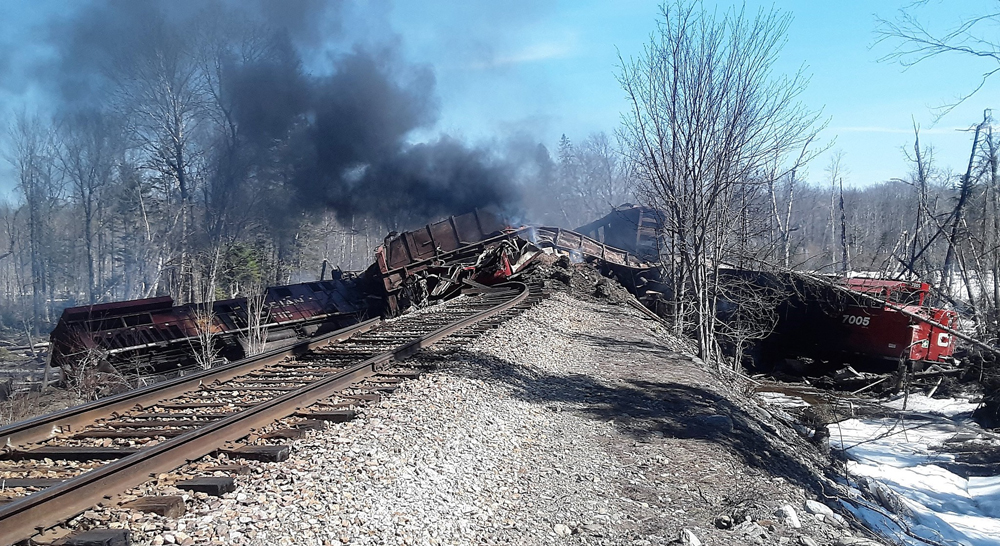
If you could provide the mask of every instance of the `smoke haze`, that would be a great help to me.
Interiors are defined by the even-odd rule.
[[[143,81],[155,70],[191,86],[192,98],[183,116],[213,100],[224,106],[216,113],[189,125],[190,139],[211,140],[210,121],[229,128],[230,136],[251,151],[227,163],[245,176],[266,170],[282,172],[285,207],[275,207],[275,213],[290,214],[297,210],[333,209],[342,220],[356,215],[392,218],[412,224],[481,207],[516,208],[519,197],[508,167],[486,150],[471,149],[450,136],[423,143],[409,141],[414,131],[435,126],[439,109],[433,67],[410,64],[400,56],[398,38],[389,34],[379,43],[351,43],[342,33],[341,3],[318,0],[271,1],[182,1],[140,2],[108,0],[79,4],[71,14],[49,24],[46,35],[54,53],[51,62],[38,70],[38,80],[55,98],[59,115],[92,110],[124,110],[158,92]],[[281,165],[253,165],[254,159],[273,151]],[[208,83],[189,83],[195,72],[209,74]],[[231,195],[239,189],[231,187],[218,195]]]

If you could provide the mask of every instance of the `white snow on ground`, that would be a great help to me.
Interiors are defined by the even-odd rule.
[[[900,395],[884,403],[886,407],[902,410],[905,402],[905,410],[952,417],[962,413],[972,413],[980,404],[971,402],[965,399],[955,399],[951,398],[939,399],[930,398],[922,394],[911,394],[907,397]]]
[[[963,399],[933,399],[921,394],[911,394],[905,401],[906,412],[903,419],[852,419],[829,425],[831,448],[847,449],[847,470],[855,480],[854,485],[866,484],[866,489],[892,510],[861,502],[843,502],[844,506],[872,529],[897,543],[915,546],[939,545],[1000,546],[1000,476],[963,478],[940,465],[955,461],[954,455],[933,450],[948,441],[961,441],[982,437],[982,431],[968,416],[978,405]],[[789,409],[809,405],[800,398],[780,393],[758,392],[757,397],[770,405]],[[900,396],[883,403],[887,407],[902,411],[905,400]],[[852,491],[860,498],[860,491]]]
[[[754,395],[770,405],[786,409],[791,409],[808,407],[810,404],[801,398],[778,392],[764,391],[760,391]]]
[[[1000,546],[1000,476],[964,479],[935,463],[954,461],[953,455],[935,452],[931,448],[954,438],[968,439],[976,429],[974,423],[925,414],[926,418],[902,420],[896,419],[863,420],[851,419],[829,426],[831,447],[846,448],[849,459],[848,470],[854,477],[874,479],[894,494],[903,510],[904,520],[909,528],[910,537],[900,533],[898,525],[892,523],[881,513],[844,504],[876,528],[908,544],[927,544],[916,538],[924,538],[939,543],[978,546]],[[920,404],[932,411],[961,413],[962,404],[957,401],[922,400],[911,406],[915,397],[911,396],[906,408],[915,409]]]

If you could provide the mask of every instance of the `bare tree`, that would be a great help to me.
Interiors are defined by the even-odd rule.
[[[944,285],[946,293],[950,295],[953,293],[953,283],[956,249],[960,243],[960,231],[964,226],[965,210],[973,189],[973,171],[978,152],[980,134],[990,123],[990,112],[986,111],[982,122],[975,127],[972,147],[966,172],[962,177],[959,186],[959,198],[950,216],[948,229],[949,233],[947,240],[948,246],[942,270],[944,277]]]
[[[722,341],[729,346],[732,353],[734,369],[741,369],[744,365],[744,360],[755,342],[766,338],[772,333],[779,320],[777,306],[788,297],[784,289],[763,277],[742,276],[737,272],[729,275],[723,274],[725,281],[720,283],[717,334]]]
[[[51,127],[36,116],[29,116],[22,112],[8,130],[12,145],[7,158],[15,169],[17,177],[17,186],[24,199],[27,216],[32,294],[32,327],[37,333],[40,323],[49,321],[49,307],[45,297],[50,290],[51,272],[48,266],[51,254],[50,225],[54,208],[61,189],[61,182],[54,168],[55,162]]]
[[[266,291],[258,278],[256,282],[251,282],[245,291],[247,319],[247,330],[244,340],[246,357],[264,353],[268,332],[266,325],[268,311],[265,305]]]
[[[104,206],[105,190],[112,182],[124,145],[121,124],[107,113],[89,112],[73,116],[65,121],[60,132],[59,158],[63,173],[70,182],[74,197],[82,213],[84,243],[86,250],[86,263],[88,279],[87,290],[87,301],[92,304],[96,301],[97,280],[96,267],[98,259],[96,245],[96,239],[99,226],[95,225]]]
[[[892,45],[893,49],[883,56],[881,60],[896,61],[905,66],[913,66],[925,60],[944,55],[959,55],[975,57],[984,61],[988,67],[980,75],[980,82],[957,100],[940,108],[939,118],[950,112],[957,106],[979,91],[991,77],[1000,72],[1000,42],[991,34],[1000,20],[1000,12],[988,13],[968,18],[953,29],[941,32],[931,29],[918,15],[920,6],[927,0],[916,0],[900,10],[894,19],[878,19],[878,42]]]
[[[843,159],[844,155],[843,151],[837,151],[831,158],[826,170],[830,181],[829,228],[829,251],[831,268],[836,271],[846,272],[848,266],[846,262],[846,244],[842,245],[844,248],[839,261],[837,254],[838,237],[837,232],[838,193],[837,189],[838,181],[842,181],[844,170]],[[841,204],[843,195],[842,188],[839,193]]]
[[[990,126],[984,139],[983,148],[986,160],[986,182],[982,200],[982,209],[978,232],[976,256],[977,265],[983,290],[984,299],[988,304],[985,314],[985,327],[989,336],[995,339],[1000,335],[1000,174],[1000,145],[997,141],[997,137]]]
[[[577,162],[581,170],[578,193],[582,201],[582,208],[588,219],[603,216],[612,208],[630,200],[631,196],[628,179],[625,175],[621,159],[621,154],[614,146],[605,132],[599,132],[591,135],[584,141],[577,153],[578,158]]]
[[[906,260],[900,260],[908,274],[917,274],[918,260],[926,261],[924,254],[932,241],[927,241],[926,232],[929,226],[929,217],[931,213],[929,209],[928,196],[930,179],[934,171],[933,164],[933,151],[921,148],[920,140],[919,127],[914,119],[914,152],[912,156],[907,155],[907,159],[914,165],[914,172],[910,183],[915,187],[916,197],[915,207],[913,211],[914,221],[912,238],[908,246],[909,250]]]
[[[567,226],[577,224],[579,219],[575,214],[571,219],[569,211],[573,204],[571,200],[580,185],[580,170],[578,158],[575,147],[567,136],[563,134],[559,142],[558,151],[557,202],[560,214],[560,223]]]
[[[845,207],[845,203],[843,183],[843,177],[838,177],[838,183],[839,199],[838,204],[840,215],[840,236],[841,258],[841,272],[844,274],[851,270],[851,261],[850,250],[847,231],[847,219]]]
[[[215,309],[217,282],[221,261],[221,246],[216,245],[212,250],[210,255],[199,261],[207,270],[197,277],[200,281],[198,288],[198,301],[194,307],[194,319],[197,336],[197,343],[193,348],[196,361],[201,368],[208,369],[214,366],[219,350],[216,340],[219,329],[215,322]]]
[[[785,269],[790,267],[791,242],[790,237],[791,232],[798,228],[792,227],[792,216],[798,172],[796,168],[791,169],[780,179],[784,184],[784,191],[782,197],[784,211],[779,210],[779,199],[776,187],[780,180],[777,174],[782,167],[779,163],[781,157],[776,157],[771,169],[771,174],[767,178],[769,194],[774,226],[777,230],[779,239],[779,254],[781,263]],[[812,139],[808,139],[802,146],[799,157],[796,163],[802,164],[810,150]]]
[[[658,29],[640,57],[623,63],[619,79],[631,103],[619,136],[645,200],[664,212],[666,244],[664,263],[676,294],[675,329],[695,335],[702,359],[718,355],[715,333],[720,264],[736,256],[733,243],[746,235],[738,232],[744,218],[754,215],[769,223],[770,213],[765,193],[768,184],[810,159],[813,154],[793,155],[816,135],[819,116],[797,102],[807,82],[800,72],[790,77],[775,77],[772,70],[789,24],[789,16],[763,10],[754,17],[733,9],[718,18],[697,3],[676,2],[662,6]],[[775,157],[784,168],[774,172]]]
[[[14,254],[17,242],[17,235],[16,228],[14,227],[18,210],[13,208],[4,200],[0,200],[0,208],[3,212],[2,216],[2,220],[4,232],[4,239],[7,245],[7,250],[0,254],[0,261]]]
[[[196,144],[196,137],[204,120],[205,95],[191,37],[177,35],[178,26],[169,26],[160,12],[150,11],[131,35],[123,37],[123,45],[108,68],[106,76],[115,84],[117,109],[128,119],[132,135],[141,145],[149,162],[147,167],[175,183],[180,198],[176,208],[180,236],[175,238],[177,264],[173,291],[181,302],[194,300],[188,241],[193,214],[194,167],[199,155]]]

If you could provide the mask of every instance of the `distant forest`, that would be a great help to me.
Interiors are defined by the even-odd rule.
[[[990,116],[970,121],[969,154],[964,172],[942,172],[915,127],[913,148],[904,151],[913,167],[895,179],[844,185],[844,158],[836,154],[828,166],[808,162],[823,148],[814,138],[823,125],[819,115],[796,102],[806,82],[799,76],[781,79],[770,72],[790,19],[775,12],[707,14],[695,3],[664,4],[658,35],[641,58],[623,60],[619,80],[632,106],[618,129],[545,145],[524,134],[478,149],[446,136],[424,143],[409,142],[413,131],[433,127],[437,116],[433,73],[426,67],[407,64],[393,49],[354,48],[329,57],[326,73],[306,72],[294,31],[273,26],[265,13],[235,12],[226,4],[168,12],[158,3],[95,3],[66,23],[55,46],[61,63],[47,82],[60,99],[54,113],[16,113],[6,120],[0,155],[15,173],[13,202],[0,202],[0,328],[46,332],[63,307],[169,294],[180,304],[241,296],[258,287],[315,279],[324,260],[344,270],[362,270],[372,262],[372,250],[389,234],[479,207],[497,208],[513,222],[578,227],[629,201],[649,205],[664,213],[662,263],[677,292],[676,328],[702,341],[703,355],[713,352],[713,310],[722,290],[710,281],[721,264],[831,272],[864,271],[935,282],[940,299],[967,306],[981,335],[996,331],[1000,284],[1000,192],[998,145]]]

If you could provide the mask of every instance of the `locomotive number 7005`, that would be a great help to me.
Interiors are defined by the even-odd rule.
[[[843,323],[854,325],[867,326],[870,324],[870,316],[863,316],[849,315],[845,314],[843,317]]]

